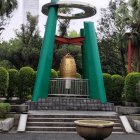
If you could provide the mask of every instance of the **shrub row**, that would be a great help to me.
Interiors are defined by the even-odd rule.
[[[0,118],[6,118],[7,114],[10,110],[10,104],[8,103],[0,103]]]
[[[15,96],[17,96],[21,99],[24,99],[29,98],[32,92],[35,79],[36,75],[36,71],[35,71],[30,67],[24,67],[22,68],[18,71],[14,69],[9,69],[8,72],[5,68],[1,67],[0,68],[0,96],[5,96],[8,98]],[[139,98],[140,96],[136,94],[136,86],[140,80],[140,73],[133,72],[133,73],[128,74],[125,78],[119,75],[112,75],[105,73],[103,73],[103,75],[104,83],[108,101],[121,101],[122,99],[122,95],[124,95],[126,101],[136,102],[136,101],[140,100]],[[51,72],[51,78],[55,78],[59,77],[59,71],[56,72],[56,71],[52,69]],[[81,75],[77,73],[77,78],[81,78]]]
[[[35,71],[30,67],[22,67],[19,71],[15,69],[9,69],[8,72],[5,68],[1,67],[0,68],[0,96],[6,96],[8,100],[11,97],[16,96],[20,98],[21,99],[27,99],[32,96],[31,95],[33,88],[36,75],[36,71]],[[51,71],[51,78],[58,78],[59,76],[59,70],[57,73],[53,68]],[[80,74],[77,73],[77,78],[80,78]]]
[[[140,100],[137,96],[136,91],[136,85],[139,83],[140,79],[140,73],[136,72],[134,72],[129,74],[128,74],[125,79],[125,84],[124,88],[126,100],[132,102],[138,102],[136,101]]]
[[[137,96],[136,86],[140,80],[140,73],[136,72],[131,72],[133,73],[128,74],[125,78],[119,75],[112,75],[105,73],[103,75],[104,83],[107,96],[108,101],[113,101],[117,102],[122,101],[122,97],[124,96],[124,100],[127,101],[134,102],[138,102],[140,100],[140,96],[138,94]]]
[[[104,81],[105,89],[108,101],[121,101],[122,95],[124,84],[124,78],[122,76],[118,75],[112,75],[105,73],[103,73],[103,77]]]

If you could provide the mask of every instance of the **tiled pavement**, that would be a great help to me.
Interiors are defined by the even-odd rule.
[[[80,137],[80,136],[75,133],[55,133],[45,134],[41,133],[43,134],[39,133],[41,134],[33,133],[7,133],[3,134],[5,133],[0,133],[0,140],[84,140],[84,139]],[[112,134],[111,136],[104,140],[140,140],[140,134]]]

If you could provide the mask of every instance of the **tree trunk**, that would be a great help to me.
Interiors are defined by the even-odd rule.
[[[124,57],[125,54],[123,50],[123,49],[124,48],[120,49],[121,57],[122,67],[123,73],[121,74],[126,75],[127,74],[125,64],[126,64],[125,61],[125,55]]]
[[[129,39],[128,42],[128,72],[129,74],[132,70],[132,65],[131,67],[132,61],[132,48],[131,39]]]
[[[137,64],[137,72],[140,72],[140,47],[139,45],[136,51]]]

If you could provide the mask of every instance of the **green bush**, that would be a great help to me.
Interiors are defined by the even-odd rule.
[[[51,69],[51,78],[58,78],[58,73],[53,69]]]
[[[108,101],[112,101],[111,97],[112,91],[111,90],[112,84],[112,80],[111,75],[107,73],[103,73],[103,76],[105,88],[107,99]]]
[[[140,80],[136,86],[136,92],[137,102],[140,106]]]
[[[29,95],[31,95],[34,82],[34,74],[35,74],[33,69],[30,67],[22,67],[19,71],[18,85],[19,91],[19,95],[20,99],[27,99],[25,98]]]
[[[81,75],[78,73],[76,73],[76,78],[81,78]]]
[[[11,108],[10,109],[10,104],[8,103],[0,103],[0,118],[6,118],[8,112],[9,112]]]
[[[136,92],[136,86],[137,84],[140,80],[140,73],[136,72],[131,72],[133,73],[128,74],[125,79],[125,87],[124,85],[125,95],[126,101],[135,102],[137,101]]]
[[[13,97],[13,96],[17,94],[18,88],[17,84],[18,86],[18,71],[15,69],[10,69],[8,70],[9,76],[9,84],[7,98]]]
[[[8,72],[4,67],[0,67],[0,95],[6,96],[8,86],[9,80],[9,76]]]
[[[60,76],[60,71],[57,71],[57,74],[59,78]]]
[[[111,94],[112,92],[111,96],[111,100],[114,101],[121,101],[123,91],[124,85],[124,78],[122,76],[118,75],[113,75],[111,76],[112,82],[112,90]]]

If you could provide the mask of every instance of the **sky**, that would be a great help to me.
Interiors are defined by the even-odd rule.
[[[110,0],[85,0],[87,1],[83,0],[71,0],[73,1],[77,1],[84,2],[94,5],[96,7],[97,11],[96,15],[89,18],[75,20],[71,20],[70,25],[69,31],[72,30],[76,30],[78,33],[80,29],[83,28],[83,22],[86,21],[90,21],[94,22],[95,26],[96,29],[97,25],[97,22],[100,18],[100,9],[103,8],[107,8],[109,1]],[[20,26],[23,22],[23,4],[22,6],[23,0],[18,0],[18,8],[13,12],[13,16],[10,20],[8,25],[5,27],[6,29],[2,34],[2,40],[8,40],[15,37],[15,30],[18,29],[19,31],[20,27]],[[45,4],[50,2],[50,0],[39,0],[39,28],[41,36],[45,35],[44,34],[44,30],[45,32],[44,26],[46,22],[47,18],[47,16],[43,15],[41,12],[42,6]],[[64,0],[62,1],[66,1],[68,0]]]

